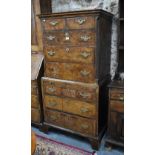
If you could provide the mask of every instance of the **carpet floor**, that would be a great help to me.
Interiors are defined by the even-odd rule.
[[[32,127],[32,129],[36,134],[49,139],[59,142],[76,147],[80,149],[85,150],[89,152],[93,152],[94,150],[92,149],[90,144],[88,140],[84,138],[69,134],[65,132],[66,133],[62,132],[61,132],[57,130],[52,130],[47,133],[49,134],[46,134],[40,131],[36,128]],[[103,138],[101,142],[101,144],[99,150],[97,151],[96,152],[97,155],[124,155],[124,151],[120,148],[116,148],[108,149],[105,147],[104,138]]]
[[[46,138],[36,134],[36,150],[34,155],[96,155],[96,153],[94,152],[89,152],[87,151],[74,146],[60,142]]]

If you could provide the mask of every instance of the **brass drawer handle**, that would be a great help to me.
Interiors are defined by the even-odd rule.
[[[90,94],[88,93],[84,93],[80,92],[80,96],[84,97],[82,98],[86,98],[90,97]]]
[[[52,26],[56,26],[59,22],[57,21],[51,21],[50,23]]]
[[[86,19],[82,18],[78,18],[74,21],[76,22],[80,25],[81,25],[86,22]]]
[[[81,41],[87,42],[90,38],[91,40],[91,37],[86,35],[80,37]]]
[[[53,36],[48,36],[47,39],[51,41],[52,41],[57,37]]]
[[[83,129],[88,129],[89,126],[85,124],[82,124],[81,127]]]
[[[121,97],[118,99],[123,101],[124,99],[124,97]]]
[[[55,51],[49,51],[48,54],[50,56],[54,56],[55,55]]]
[[[54,91],[55,93],[56,89],[52,87],[53,88],[49,88],[48,90],[53,93]]]
[[[85,70],[83,70],[79,72],[82,74],[80,75],[85,76],[87,76],[91,73]]]
[[[51,117],[50,115],[51,120],[53,121],[57,120],[57,117],[52,115]]]
[[[83,113],[85,113],[89,111],[87,108],[82,108],[79,110]]]
[[[56,106],[58,104],[55,102],[49,102],[48,104],[51,106]]]
[[[81,52],[81,54],[80,55],[84,58],[86,58],[84,59],[88,58],[89,55],[90,57],[90,53],[88,52]]]

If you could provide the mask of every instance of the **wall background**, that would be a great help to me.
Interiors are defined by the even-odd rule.
[[[111,79],[113,79],[115,75],[116,70],[118,65],[117,58],[117,53],[118,35],[118,23],[117,25],[119,14],[119,9],[118,0],[52,0],[52,12],[63,12],[70,11],[83,10],[98,9],[102,9],[111,13],[114,15],[112,26],[112,32],[111,53]]]

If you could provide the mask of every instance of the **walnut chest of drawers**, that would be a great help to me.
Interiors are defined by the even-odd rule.
[[[42,53],[36,52],[32,52],[31,57],[31,118],[32,124],[38,125],[42,125],[41,124],[43,120],[42,118],[43,118],[42,100],[41,89],[41,78],[43,75],[43,61],[44,57]]]
[[[112,15],[106,12],[99,10],[92,11],[81,11],[61,13],[57,13],[46,15],[40,15],[42,23],[44,51],[45,59],[44,67],[45,71],[42,80],[43,103],[44,111],[44,125],[45,125],[57,128],[89,138],[93,145],[97,147],[102,134],[105,131],[107,106],[106,97],[107,96],[106,86],[109,80],[110,74],[110,61],[111,39],[111,29]]]
[[[108,129],[106,138],[106,142],[117,145],[122,146],[124,146],[124,83],[123,81],[119,81],[115,80],[109,86],[109,99],[108,122]]]

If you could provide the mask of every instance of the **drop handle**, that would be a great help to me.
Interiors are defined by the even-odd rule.
[[[120,98],[118,99],[123,101],[124,99],[124,97],[118,97]]]
[[[89,126],[85,124],[83,124],[82,123],[81,128],[86,129],[88,129]]]
[[[89,71],[83,70],[79,72],[81,73],[80,74],[85,77],[89,75],[91,73]]]
[[[50,56],[54,56],[55,55],[55,51],[49,51],[48,54]]]
[[[80,92],[80,96],[84,98],[87,98],[91,96],[89,95],[91,94],[87,93],[82,92],[84,93]]]
[[[79,110],[83,113],[85,113],[89,111],[87,108],[82,108]]]
[[[51,41],[52,41],[57,37],[53,36],[48,36],[47,39]]]
[[[81,25],[86,22],[86,19],[82,18],[78,18],[74,21],[76,22],[80,25]]]
[[[47,103],[51,106],[56,106],[58,104],[54,102],[52,102]]]
[[[56,26],[58,23],[58,21],[52,21],[49,23],[53,26]]]
[[[51,117],[50,115],[51,120],[53,121],[57,120],[57,117],[52,115]]]
[[[81,52],[80,55],[84,58],[86,59],[87,58],[91,55],[90,54],[89,52]]]
[[[91,37],[86,35],[80,37],[81,41],[87,42],[87,41],[91,39]]]
[[[49,88],[48,90],[53,93],[54,92],[57,90],[54,88]]]

